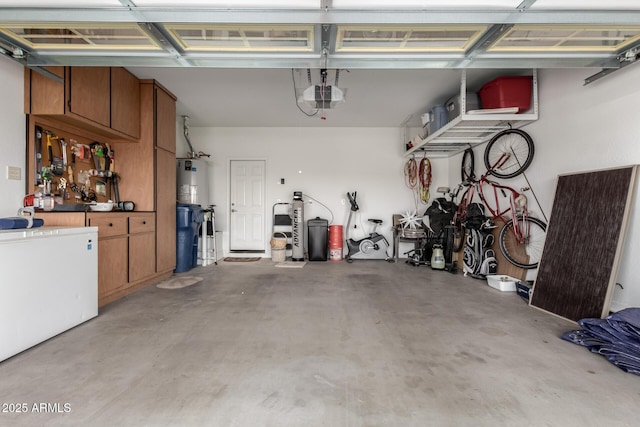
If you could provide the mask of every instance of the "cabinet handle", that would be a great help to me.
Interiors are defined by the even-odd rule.
[[[146,225],[146,221],[142,221],[142,224],[145,225]]]
[[[109,227],[112,227],[114,225],[111,223],[109,223]]]

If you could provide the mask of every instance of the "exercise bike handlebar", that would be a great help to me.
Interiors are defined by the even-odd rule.
[[[349,200],[351,206],[351,210],[355,212],[359,210],[359,207],[356,201],[357,193],[358,192],[355,192],[351,193],[347,193],[347,196]]]

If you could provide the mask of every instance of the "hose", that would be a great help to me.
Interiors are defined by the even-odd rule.
[[[428,203],[430,196],[430,186],[432,182],[432,171],[431,164],[430,160],[425,156],[420,163],[419,169],[420,187],[419,191],[420,195],[420,199],[424,204]]]

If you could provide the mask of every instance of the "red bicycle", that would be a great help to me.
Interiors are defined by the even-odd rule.
[[[485,150],[484,157],[487,170],[480,178],[475,178],[473,151],[468,148],[463,155],[461,170],[462,182],[452,196],[452,200],[457,200],[458,194],[462,191],[458,204],[458,208],[453,220],[454,230],[454,251],[459,251],[465,243],[466,234],[464,226],[467,208],[477,194],[491,215],[493,220],[500,219],[504,224],[500,231],[498,240],[500,251],[509,262],[524,269],[536,268],[541,257],[546,233],[546,223],[530,215],[527,198],[523,193],[530,190],[530,186],[523,188],[519,191],[490,179],[490,175],[502,178],[510,178],[521,174],[531,164],[534,152],[532,139],[524,131],[516,129],[508,129],[499,133],[490,140]],[[508,206],[503,209],[500,204],[504,205],[507,200]]]

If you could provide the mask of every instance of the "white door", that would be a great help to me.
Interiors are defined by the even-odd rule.
[[[234,251],[265,251],[265,160],[231,160],[230,165],[230,233],[229,250]]]

